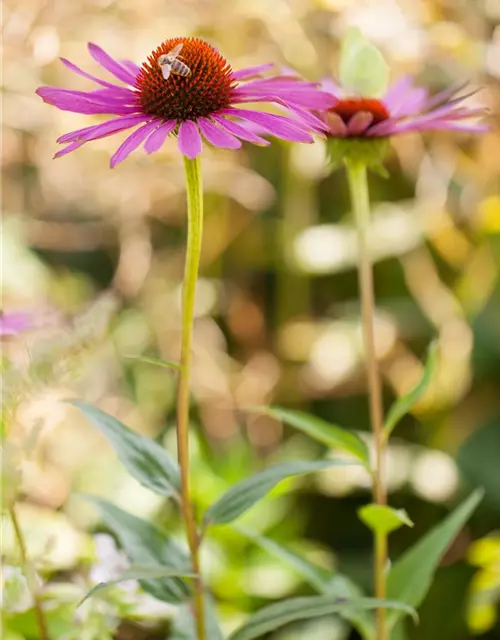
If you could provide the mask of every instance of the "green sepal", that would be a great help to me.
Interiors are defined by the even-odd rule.
[[[382,137],[378,138],[336,137],[332,137],[327,138],[327,149],[330,162],[333,170],[345,163],[361,164],[385,178],[389,176],[384,166],[383,162],[387,152],[389,142],[388,138]]]

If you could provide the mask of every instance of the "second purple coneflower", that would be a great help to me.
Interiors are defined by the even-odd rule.
[[[421,132],[431,130],[455,130],[476,133],[485,132],[488,128],[486,124],[477,121],[477,117],[484,115],[484,107],[471,108],[464,105],[465,100],[475,93],[474,91],[460,95],[461,87],[454,86],[430,96],[427,89],[415,85],[412,77],[404,76],[387,89],[382,98],[351,96],[332,80],[324,80],[322,86],[325,91],[329,91],[336,100],[336,104],[324,113],[325,121],[328,125],[328,135],[337,138],[383,138],[408,132]]]
[[[485,109],[467,107],[464,101],[475,92],[461,93],[463,87],[449,87],[431,97],[425,88],[416,86],[411,77],[403,77],[387,89],[389,71],[381,53],[367,41],[359,30],[354,29],[347,33],[342,45],[339,66],[340,85],[329,79],[322,83],[323,89],[329,91],[336,100],[334,105],[320,114],[328,128],[327,144],[333,164],[343,162],[346,170],[358,241],[358,272],[361,308],[361,320],[365,353],[370,420],[374,444],[374,453],[372,466],[373,500],[379,519],[369,524],[374,534],[374,591],[377,598],[386,598],[388,575],[388,530],[385,526],[390,518],[403,524],[407,524],[396,511],[388,507],[385,473],[385,462],[387,443],[394,425],[394,413],[384,416],[381,379],[379,374],[374,331],[375,300],[372,262],[368,238],[370,223],[370,204],[367,174],[368,169],[381,170],[388,141],[395,135],[410,132],[423,132],[431,130],[447,130],[480,133],[488,129],[487,125],[477,119],[485,115]],[[396,620],[396,616],[386,617],[385,608],[381,607],[377,610],[375,638],[379,640],[387,640]],[[407,408],[415,401],[407,398],[403,402]]]

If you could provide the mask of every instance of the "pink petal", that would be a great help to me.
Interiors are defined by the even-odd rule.
[[[113,168],[128,157],[128,155],[140,145],[153,129],[155,129],[158,125],[158,120],[155,120],[144,125],[135,131],[128,137],[125,140],[116,151],[111,158],[110,163],[111,168]]]
[[[177,122],[173,120],[163,122],[157,129],[152,132],[146,141],[144,146],[145,151],[149,154],[154,152],[160,149],[169,133],[177,126]]]
[[[428,99],[428,93],[426,89],[418,87],[410,88],[407,94],[401,98],[400,102],[389,109],[392,117],[402,117],[420,112],[425,106],[425,104]]]
[[[413,78],[409,75],[405,75],[398,80],[390,86],[383,98],[383,101],[391,111],[394,105],[399,104],[400,100],[413,85]]]
[[[120,60],[119,62],[131,73],[136,77],[140,72],[140,68],[138,65],[131,61],[127,60]]]
[[[386,106],[388,110],[393,117],[406,115],[420,111],[428,98],[428,93],[426,89],[419,87],[414,87],[412,76],[404,76],[391,86],[382,101]]]
[[[212,145],[220,148],[237,149],[241,147],[241,141],[229,133],[221,129],[212,123],[208,118],[200,117],[197,121],[198,126],[206,140]]]
[[[364,132],[369,126],[373,120],[373,114],[369,112],[365,111],[359,111],[351,118],[347,126],[348,135],[356,136]]]
[[[123,104],[114,99],[109,99],[93,96],[91,92],[84,92],[68,90],[55,87],[40,87],[35,91],[44,101],[55,106],[60,109],[76,113],[91,114],[125,115],[137,112],[137,106]]]
[[[337,101],[331,94],[314,89],[312,90],[276,90],[271,84],[266,93],[248,91],[246,88],[237,89],[233,92],[233,96],[240,102],[250,101],[257,102],[277,102],[281,100],[296,106],[319,110],[331,108]]]
[[[467,86],[467,82],[458,85],[454,85],[443,90],[437,93],[430,97],[425,106],[425,110],[429,110],[435,107],[447,102],[452,96],[456,94]]]
[[[274,63],[269,63],[242,69],[234,72],[233,73],[233,79],[240,80],[255,76],[274,67]]]
[[[84,71],[66,59],[61,57],[60,59],[63,64],[72,71],[85,78],[95,82],[100,85],[105,87],[112,88],[118,88],[118,86],[111,83],[105,81]]]
[[[128,84],[133,85],[135,84],[135,76],[128,70],[110,56],[100,47],[92,43],[88,43],[88,48],[91,56],[108,71],[117,78]]]
[[[178,137],[178,145],[182,154],[191,159],[193,159],[201,153],[202,149],[202,140],[198,128],[194,122],[188,120],[180,123]]]
[[[261,91],[265,93],[269,92],[269,88],[272,87],[276,89],[292,90],[317,90],[320,85],[316,82],[307,82],[298,78],[286,76],[277,76],[279,77],[261,78],[247,82],[237,87],[237,90],[244,90],[250,92],[254,92]]]
[[[317,117],[307,110],[296,107],[289,107],[289,111],[301,121],[304,123],[307,128],[320,133],[325,133],[328,129],[328,127],[324,121]]]
[[[6,313],[0,312],[0,336],[4,336],[15,335],[21,332],[29,330],[34,325],[32,317],[25,313]]]
[[[228,108],[221,111],[222,114],[234,116],[254,122],[276,137],[291,141],[302,142],[313,142],[312,138],[305,130],[305,126],[287,117],[244,109]]]
[[[79,148],[85,144],[85,141],[77,141],[79,142],[74,142],[68,145],[64,148],[56,152],[53,157],[55,159],[63,156],[70,153],[75,150]]]
[[[271,143],[268,141],[255,134],[236,122],[230,120],[218,115],[213,115],[212,118],[224,129],[243,140],[250,142],[267,146]]]
[[[326,115],[331,136],[346,137],[348,132],[347,127],[340,116],[333,112],[331,112]]]
[[[397,134],[420,131],[421,132],[439,130],[449,130],[462,131],[472,133],[483,133],[489,131],[490,127],[488,125],[480,123],[454,122],[444,120],[438,121],[426,122],[411,121],[404,123],[396,124],[391,134]]]
[[[151,116],[139,114],[131,116],[121,116],[115,119],[100,124],[87,127],[65,134],[57,139],[57,143],[64,143],[74,141],[87,141],[107,136],[120,131],[150,120]]]
[[[339,85],[330,78],[324,78],[321,82],[321,86],[324,91],[331,93],[334,97],[339,98],[342,96],[342,91]]]

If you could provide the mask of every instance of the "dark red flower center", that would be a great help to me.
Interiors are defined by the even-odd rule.
[[[372,98],[356,98],[350,98],[342,99],[329,111],[338,114],[343,121],[347,125],[352,117],[359,112],[368,112],[372,114],[373,118],[371,125],[377,124],[389,118],[390,114],[385,105],[379,100]]]
[[[137,78],[136,86],[139,91],[139,97],[144,113],[154,115],[167,120],[185,121],[209,116],[213,113],[229,106],[235,82],[232,78],[232,67],[217,50],[200,38],[172,38],[164,42],[151,54],[143,65]],[[166,61],[160,56],[167,56],[181,43],[182,47],[172,64],[167,58],[167,65],[160,65]],[[189,71],[188,75],[183,75],[186,65]],[[165,79],[165,72],[169,77]]]

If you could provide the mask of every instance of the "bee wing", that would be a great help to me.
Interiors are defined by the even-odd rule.
[[[167,64],[165,64],[161,66],[161,68],[163,77],[166,81],[168,79],[171,73],[171,65]]]
[[[183,43],[178,43],[170,52],[169,50],[168,56],[175,58],[179,54],[183,47]]]

